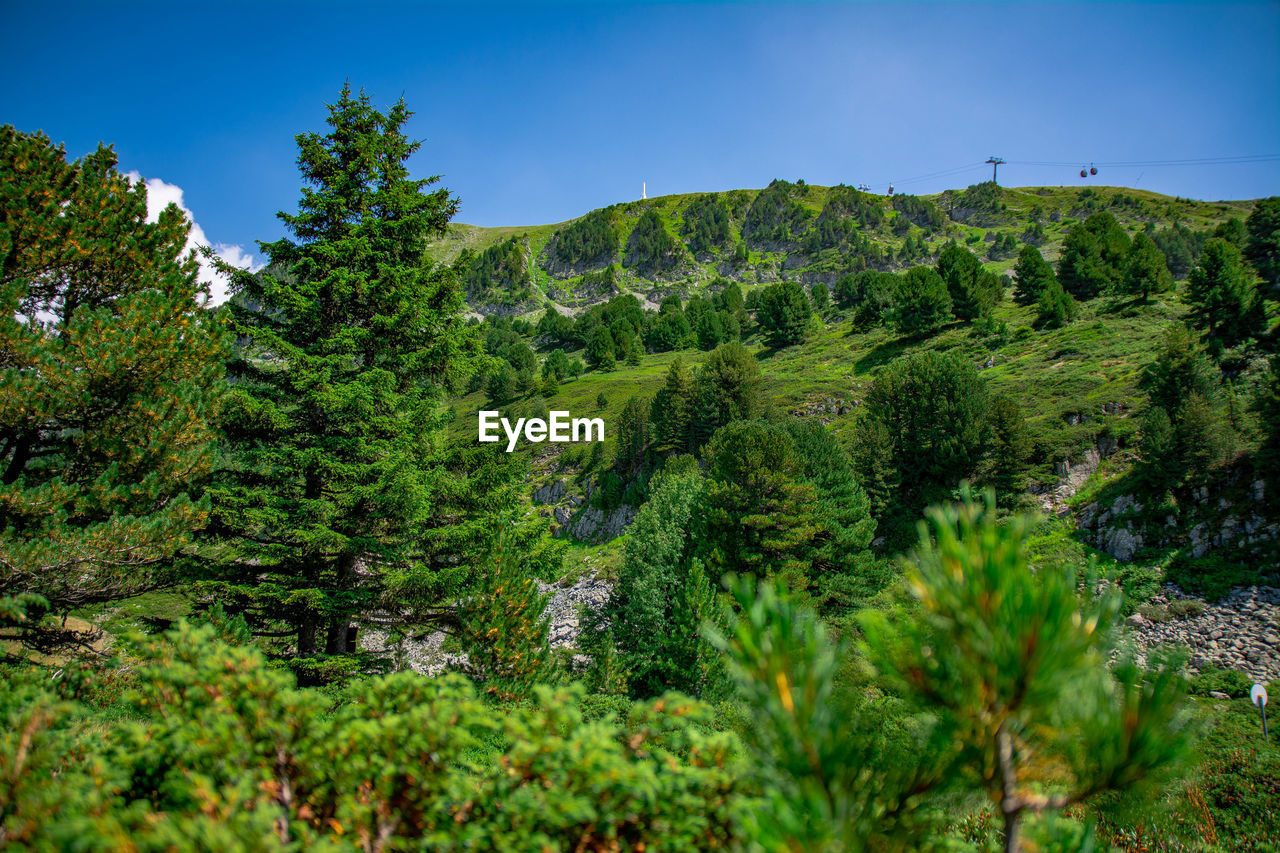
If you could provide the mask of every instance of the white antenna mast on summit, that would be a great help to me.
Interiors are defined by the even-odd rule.
[[[642,200],[647,198],[647,183],[642,181]]]

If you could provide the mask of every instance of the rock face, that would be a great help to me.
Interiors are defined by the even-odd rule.
[[[549,621],[549,644],[553,649],[575,647],[581,631],[580,620],[581,608],[598,611],[604,607],[612,594],[613,584],[600,579],[595,572],[579,578],[572,586],[566,587],[538,582],[539,592],[551,595],[543,614]],[[422,638],[406,638],[397,644],[392,643],[387,632],[374,627],[367,627],[361,631],[359,641],[360,649],[392,657],[398,669],[409,669],[433,676],[448,670],[463,669],[467,662],[467,655],[445,652],[443,646],[447,635],[439,631]]]
[[[1145,508],[1131,495],[1122,495],[1105,508],[1097,503],[1090,504],[1081,510],[1077,522],[1080,529],[1095,531],[1094,543],[1097,547],[1118,560],[1129,561],[1145,544],[1144,535],[1135,523]]]
[[[532,497],[534,505],[551,507],[550,512],[543,511],[552,521],[554,535],[558,537],[568,534],[579,540],[594,543],[607,542],[622,535],[637,513],[636,507],[624,504],[612,510],[606,511],[585,504],[590,499],[570,494],[563,479],[540,486],[533,491]]]
[[[1109,439],[1085,451],[1081,460],[1074,464],[1065,459],[1057,464],[1057,473],[1060,479],[1054,487],[1040,494],[1040,505],[1046,513],[1062,516],[1068,512],[1067,502],[1097,470],[1103,458],[1115,450],[1115,442]]]
[[[557,508],[555,515],[556,521],[561,524],[561,530],[555,535],[560,536],[566,532],[580,540],[592,542],[605,542],[621,536],[636,514],[636,509],[629,505],[624,504],[609,512],[587,505],[575,517],[571,511],[563,508]]]
[[[1198,485],[1180,494],[1176,508],[1162,518],[1143,517],[1144,507],[1131,495],[1122,495],[1109,504],[1091,503],[1080,510],[1076,523],[1091,544],[1118,559],[1127,561],[1145,545],[1166,549],[1183,548],[1196,560],[1220,550],[1231,559],[1259,567],[1261,581],[1273,583],[1280,580],[1280,523],[1267,497],[1265,483],[1261,480],[1242,482],[1229,475],[1214,486],[1229,489],[1230,499],[1208,485]]]
[[[584,607],[592,611],[599,611],[606,605],[612,593],[613,585],[593,574],[582,578],[568,588],[539,583],[540,592],[551,594],[545,613],[550,622],[549,643],[552,648],[572,647],[576,645],[580,630],[580,611]]]
[[[1166,621],[1157,621],[1135,614],[1125,621],[1139,652],[1139,661],[1145,663],[1147,651],[1159,646],[1186,648],[1190,655],[1188,666],[1193,673],[1211,663],[1226,669],[1235,669],[1260,682],[1280,678],[1280,588],[1256,586],[1236,589],[1217,604],[1207,605],[1202,613],[1181,618],[1172,616]],[[1184,598],[1181,592],[1171,586],[1150,602],[1158,609]]]

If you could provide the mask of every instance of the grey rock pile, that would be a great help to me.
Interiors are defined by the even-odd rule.
[[[1128,618],[1127,626],[1138,649],[1141,662],[1145,662],[1145,652],[1160,646],[1172,646],[1187,649],[1190,655],[1188,666],[1193,673],[1210,664],[1242,672],[1254,680],[1264,682],[1280,678],[1280,588],[1253,586],[1234,590],[1218,603],[1207,605],[1202,613],[1181,618],[1171,617],[1166,621],[1154,621],[1137,612]],[[1167,587],[1164,593],[1153,597],[1151,604],[1158,608],[1164,608],[1184,597],[1175,587]]]
[[[604,607],[612,593],[613,585],[593,574],[582,577],[570,587],[539,583],[540,592],[552,594],[544,613],[550,621],[549,642],[551,648],[574,647],[581,630],[580,615],[583,607],[596,612]]]

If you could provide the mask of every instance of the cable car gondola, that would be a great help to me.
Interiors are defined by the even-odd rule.
[[[1087,178],[1088,174],[1086,169],[1083,166],[1080,172],[1080,177],[1083,178]]]
[[[1096,175],[1097,173],[1097,168],[1092,164],[1091,163],[1089,170],[1090,175]]]

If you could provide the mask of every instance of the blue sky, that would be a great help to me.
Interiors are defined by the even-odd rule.
[[[282,235],[275,211],[295,208],[299,192],[293,134],[323,128],[325,109],[346,78],[385,105],[403,93],[415,114],[408,131],[427,141],[412,164],[419,175],[441,173],[463,204],[458,220],[486,225],[556,222],[610,203],[638,198],[644,180],[651,195],[762,186],[775,176],[824,184],[843,182],[924,194],[988,178],[987,155],[1003,155],[1002,185],[1079,184],[1079,165],[1280,154],[1280,5],[867,3],[634,5],[622,3],[493,4],[266,2],[254,4],[0,3],[0,120],[27,132],[42,129],[78,157],[103,140],[115,145],[123,168],[161,182],[192,211],[210,242],[257,251],[253,241]],[[1280,161],[1238,165],[1102,167],[1093,181],[1208,199],[1280,195]]]

